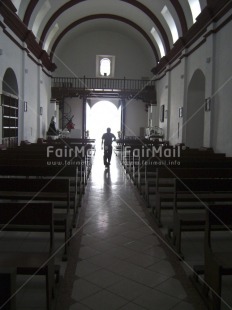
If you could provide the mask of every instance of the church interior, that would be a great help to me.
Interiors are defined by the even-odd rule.
[[[0,309],[17,310],[232,310],[232,121],[232,57],[232,4],[230,0],[0,0],[0,283]]]

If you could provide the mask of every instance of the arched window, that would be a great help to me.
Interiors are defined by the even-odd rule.
[[[111,55],[96,55],[96,76],[99,77],[106,77],[110,78],[114,77],[115,63],[115,56]]]
[[[109,76],[111,73],[111,62],[109,58],[102,58],[100,61],[100,74],[103,76]]]

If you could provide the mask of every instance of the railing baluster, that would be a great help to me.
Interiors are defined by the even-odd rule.
[[[100,89],[104,90],[108,89],[111,90],[118,89],[124,91],[138,92],[144,90],[148,86],[155,86],[155,80],[149,80],[127,79],[125,77],[122,79],[115,79],[103,77],[104,78],[86,78],[84,75],[82,78],[64,77],[53,77],[51,83],[52,87],[61,89],[58,91],[62,93],[62,88],[66,88],[74,90],[96,89]]]

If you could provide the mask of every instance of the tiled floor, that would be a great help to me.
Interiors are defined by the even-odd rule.
[[[56,310],[85,310],[89,309],[96,310],[114,310],[118,309],[125,310],[153,309],[164,310],[182,310],[205,309],[204,305],[192,286],[179,262],[164,244],[157,233],[158,231],[143,205],[144,203],[133,184],[125,173],[117,157],[113,155],[111,166],[109,170],[105,170],[102,161],[102,154],[97,152],[83,202],[79,224],[70,246],[70,253],[65,275],[60,284],[59,294],[56,305]]]

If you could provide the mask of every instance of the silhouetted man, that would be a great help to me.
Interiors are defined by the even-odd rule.
[[[107,167],[109,167],[111,161],[112,151],[112,142],[116,140],[116,139],[115,135],[111,133],[111,128],[107,128],[107,132],[103,134],[102,139],[102,148],[104,142],[104,157],[103,155],[104,165]]]

